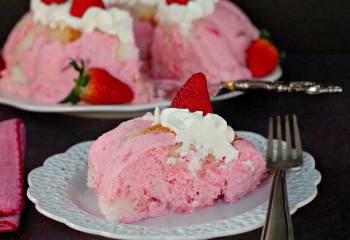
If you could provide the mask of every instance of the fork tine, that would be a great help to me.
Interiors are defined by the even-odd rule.
[[[302,154],[302,145],[301,140],[299,127],[298,123],[298,119],[297,119],[296,115],[293,115],[293,124],[294,132],[295,142],[295,146],[297,157],[296,161],[297,160],[301,165],[303,157]]]
[[[281,121],[281,117],[279,116],[277,116],[277,137],[278,141],[277,146],[277,157],[276,161],[278,162],[282,161],[282,134]]]
[[[273,164],[273,119],[271,116],[269,119],[268,132],[268,136],[267,153],[267,166],[270,170]]]
[[[292,153],[291,148],[292,148],[291,144],[291,140],[290,125],[289,117],[287,114],[285,117],[285,129],[286,145],[286,158],[289,162],[292,158]]]

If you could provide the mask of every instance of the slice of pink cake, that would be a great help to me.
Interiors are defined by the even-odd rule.
[[[212,151],[203,158],[199,152],[203,150],[199,150],[193,144],[189,149],[191,154],[182,154],[181,149],[186,143],[178,141],[178,136],[183,136],[181,132],[177,134],[172,130],[159,124],[154,125],[154,116],[149,114],[142,118],[138,118],[125,122],[115,129],[103,135],[93,145],[89,157],[89,163],[88,186],[95,189],[98,197],[100,210],[107,219],[123,223],[130,223],[139,221],[143,219],[165,215],[170,212],[183,213],[190,213],[196,210],[212,206],[218,199],[222,199],[229,204],[235,202],[247,194],[255,190],[266,175],[265,160],[252,143],[237,136],[226,146],[232,149],[232,156],[221,155],[219,159]],[[200,121],[216,121],[221,129],[225,128],[225,120],[214,114],[209,114]],[[165,109],[161,115],[169,113],[179,111],[172,109]],[[227,133],[232,132],[226,124]],[[198,131],[192,128],[185,131]],[[188,112],[187,119],[193,115]]]
[[[93,145],[90,151],[88,165],[88,186],[96,190],[100,210],[107,219],[123,223],[130,223],[139,221],[143,219],[165,215],[170,212],[183,213],[190,213],[196,210],[212,206],[217,200],[222,199],[228,203],[233,203],[249,193],[255,190],[266,175],[265,160],[253,144],[239,137],[223,118],[213,113],[207,86],[206,76],[200,72],[191,77],[175,96],[170,108],[161,111],[157,107],[153,116],[150,112],[143,117],[125,122],[115,129],[101,136]]]

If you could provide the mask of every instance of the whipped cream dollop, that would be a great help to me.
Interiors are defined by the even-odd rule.
[[[203,117],[203,112],[191,112],[187,109],[168,108],[161,111],[157,107],[154,116],[154,125],[160,125],[168,128],[176,133],[176,142],[182,143],[181,147],[176,151],[182,156],[190,156],[192,160],[189,166],[190,171],[196,171],[200,169],[202,165],[202,161],[209,155],[213,155],[217,161],[224,159],[225,163],[231,162],[238,158],[238,150],[233,147],[232,143],[235,137],[234,131],[223,118],[215,114],[208,114]]]
[[[117,8],[105,9],[94,7],[89,8],[82,18],[75,17],[70,14],[70,10],[72,5],[72,0],[62,4],[55,4],[47,5],[40,0],[31,0],[31,7],[34,17],[34,21],[53,28],[61,28],[70,27],[83,32],[90,32],[97,30],[112,35],[117,36],[122,43],[134,43],[133,24],[133,19],[127,11],[124,11]]]
[[[107,5],[121,4],[132,5],[139,4],[150,5],[156,5],[163,0],[104,0],[104,3]]]
[[[218,0],[197,0],[189,1],[187,5],[173,4],[168,5],[165,0],[159,2],[158,10],[156,16],[156,20],[159,22],[169,24],[174,24],[178,25],[182,33],[186,36],[192,31],[193,22],[206,17],[212,14],[215,10],[216,5],[218,2]]]

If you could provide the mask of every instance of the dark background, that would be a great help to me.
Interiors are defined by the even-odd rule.
[[[325,53],[350,51],[350,1],[346,0],[235,0],[234,2],[244,10],[258,27],[269,29],[277,43],[289,52],[321,52]],[[29,7],[29,0],[0,0],[0,21],[1,25],[0,32],[0,44],[4,42],[9,31],[20,17]]]

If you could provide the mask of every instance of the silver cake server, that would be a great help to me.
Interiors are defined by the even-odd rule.
[[[322,94],[329,93],[331,94],[336,93],[340,93],[344,90],[340,86],[330,85],[323,85],[315,82],[305,81],[288,82],[288,83],[280,81],[274,82],[275,83],[265,81],[243,80],[238,81],[226,83],[224,87],[231,91],[263,91],[286,92],[300,92],[312,95]]]

